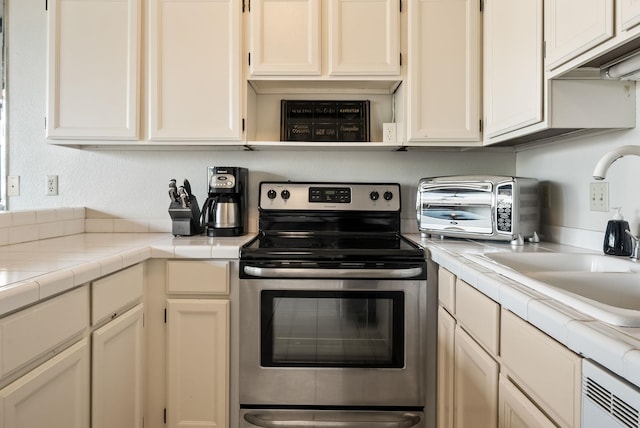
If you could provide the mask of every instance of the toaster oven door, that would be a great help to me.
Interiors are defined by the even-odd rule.
[[[423,202],[419,218],[419,223],[420,230],[437,233],[439,231],[456,231],[477,234],[484,234],[491,235],[493,232],[492,219],[492,209],[490,205],[471,205],[467,206],[451,205],[444,205],[424,203]]]

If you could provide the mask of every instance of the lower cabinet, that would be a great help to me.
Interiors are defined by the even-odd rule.
[[[498,381],[499,367],[498,362],[477,343],[456,321],[447,311],[440,307],[439,312],[438,343],[438,384],[437,427],[442,428],[462,428],[497,427],[498,391]]]
[[[132,428],[142,428],[143,424],[143,304],[138,305],[92,333],[92,423],[91,428],[111,428],[115,427]]]
[[[502,309],[501,348],[502,370],[522,391],[560,427],[580,427],[581,399],[582,358],[514,314]]]
[[[497,362],[484,350],[458,325],[455,330],[454,373],[454,427],[461,428],[496,427],[497,423],[498,389],[498,381],[499,367]]]
[[[549,427],[578,428],[580,424],[581,357],[516,315],[505,309],[476,289],[445,270],[440,268],[439,279],[444,287],[439,297],[440,304],[438,318],[438,353],[437,428],[545,428]]]
[[[7,386],[0,391],[0,428],[35,428],[39,427],[58,428],[85,428],[89,426],[90,375],[90,356],[88,339],[84,338]]]
[[[202,428],[227,427],[229,407],[228,403],[229,371],[228,351],[229,347],[229,300],[182,299],[167,299],[167,428],[197,427]]]
[[[499,384],[499,400],[498,407],[499,411],[498,415],[499,425],[500,428],[555,428],[556,426],[544,413],[539,410],[534,403],[530,400],[507,378],[503,375],[500,375]]]
[[[499,307],[496,303],[454,276],[449,272],[441,268],[439,274],[439,279],[444,281],[444,287],[439,295],[438,336],[438,401],[437,410],[438,428],[494,428],[498,426],[497,416],[498,402],[498,382],[499,368],[497,353],[497,343],[499,316]]]
[[[230,426],[230,297],[230,262],[209,260],[175,260],[166,262],[166,325],[165,329],[166,353],[166,394],[165,403],[167,428],[226,428]]]
[[[143,353],[144,349],[143,310],[144,269],[141,263],[50,298],[0,319],[0,428],[143,428]]]
[[[438,368],[437,377],[437,426],[440,428],[448,428],[453,427],[454,415],[454,356],[455,328],[456,320],[447,311],[442,305],[438,310],[438,325],[437,364]]]

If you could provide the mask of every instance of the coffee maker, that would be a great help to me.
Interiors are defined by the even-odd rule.
[[[203,205],[201,217],[207,236],[212,237],[237,236],[247,233],[247,227],[248,221],[246,212],[248,200],[247,195],[248,169],[240,167],[208,167],[208,197]]]

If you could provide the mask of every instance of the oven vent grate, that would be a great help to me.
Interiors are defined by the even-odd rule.
[[[583,377],[583,385],[584,395],[596,404],[626,427],[633,428],[640,428],[640,412],[628,403],[616,395],[612,393],[595,380],[589,377]]]

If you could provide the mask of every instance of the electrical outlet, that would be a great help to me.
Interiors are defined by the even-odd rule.
[[[396,123],[384,123],[383,126],[383,142],[386,143],[394,143],[396,142],[397,134]]]
[[[19,176],[7,176],[7,196],[19,196],[20,192],[20,183]]]
[[[590,183],[590,195],[589,193],[590,209],[592,211],[598,211],[609,212],[609,189],[608,182],[602,181]]]
[[[47,175],[46,178],[46,182],[45,195],[52,196],[58,195],[58,176],[56,175]]]

